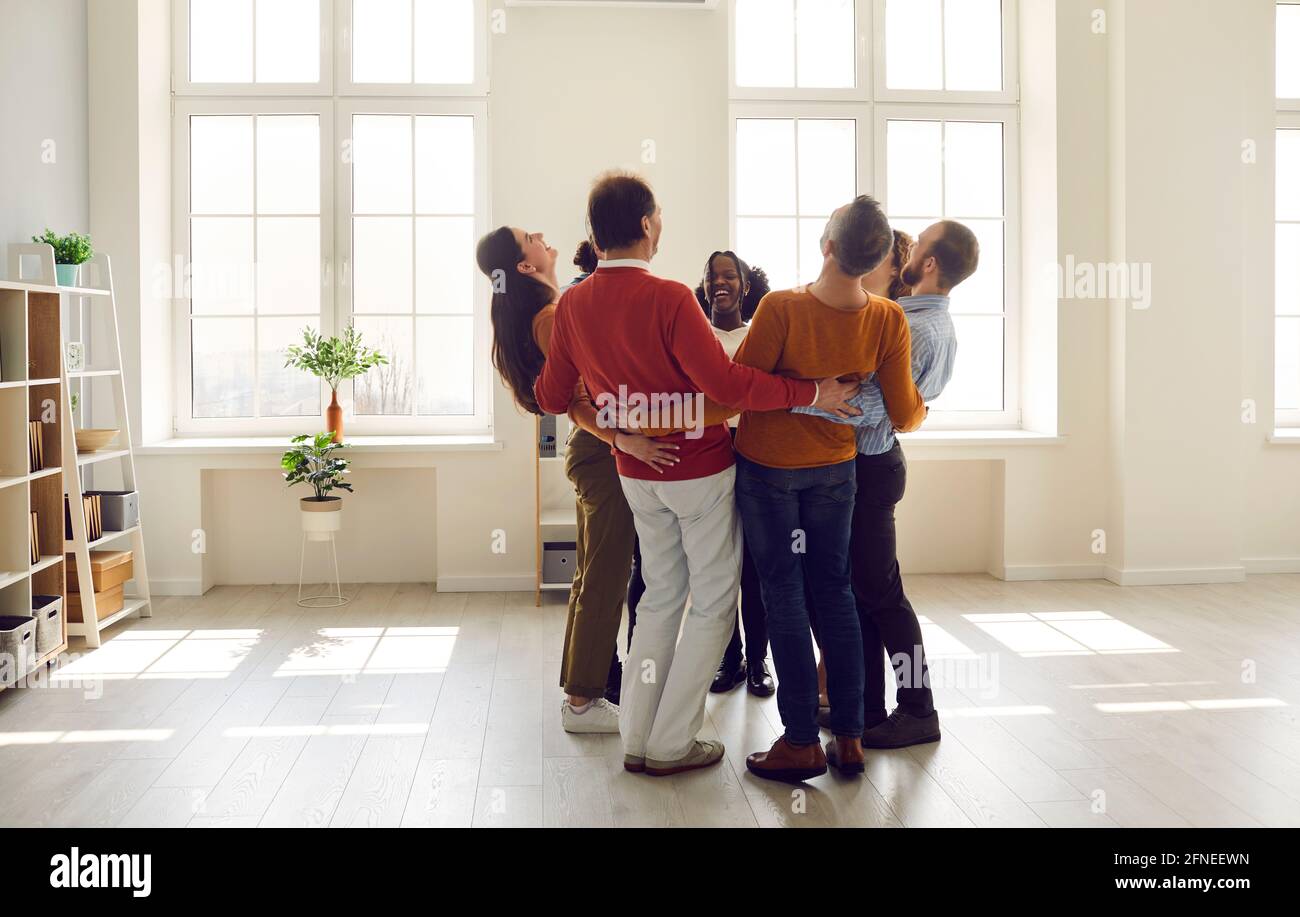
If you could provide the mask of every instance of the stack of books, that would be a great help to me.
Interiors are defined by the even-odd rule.
[[[86,524],[87,536],[87,541],[92,542],[103,536],[102,499],[97,495],[85,495],[83,499],[83,510]],[[73,537],[70,510],[66,494],[65,496],[65,537],[70,541]]]
[[[29,471],[34,472],[44,469],[43,458],[43,428],[44,424],[40,421],[29,421]]]

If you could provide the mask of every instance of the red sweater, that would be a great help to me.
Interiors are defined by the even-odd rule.
[[[816,392],[815,382],[786,379],[733,363],[725,353],[692,292],[682,283],[658,278],[639,267],[600,267],[590,278],[566,291],[560,299],[547,358],[534,390],[539,406],[551,413],[562,414],[568,410],[576,383],[581,377],[598,409],[619,397],[621,385],[630,399],[696,395],[701,392],[717,402],[755,411],[787,409],[812,403]],[[673,433],[662,439],[679,444],[679,463],[660,474],[635,458],[615,452],[619,474],[631,478],[662,481],[690,480],[714,475],[735,463],[728,427],[720,423],[705,428],[702,436],[691,438],[691,433]],[[644,426],[679,426],[672,423],[648,423]]]

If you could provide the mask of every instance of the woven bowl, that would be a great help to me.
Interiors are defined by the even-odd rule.
[[[79,453],[97,451],[107,446],[116,438],[121,430],[115,429],[77,429],[75,433],[77,450]]]

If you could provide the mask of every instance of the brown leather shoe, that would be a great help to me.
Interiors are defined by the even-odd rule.
[[[865,771],[865,758],[861,740],[858,736],[845,737],[837,736],[828,742],[825,751],[825,755],[829,765],[836,768],[844,775],[859,775]]]
[[[746,762],[748,770],[759,777],[790,783],[798,783],[825,774],[827,770],[826,757],[819,743],[801,747],[791,745],[781,736],[767,752],[757,752],[749,755]]]

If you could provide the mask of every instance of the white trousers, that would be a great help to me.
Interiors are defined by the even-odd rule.
[[[735,467],[708,477],[685,481],[652,481],[620,477],[639,539],[645,591],[637,607],[636,624],[624,670],[620,708],[620,729],[625,753],[660,761],[673,761],[688,753],[702,726],[707,692],[734,628],[743,542],[734,496]],[[682,621],[689,595],[691,608]]]

